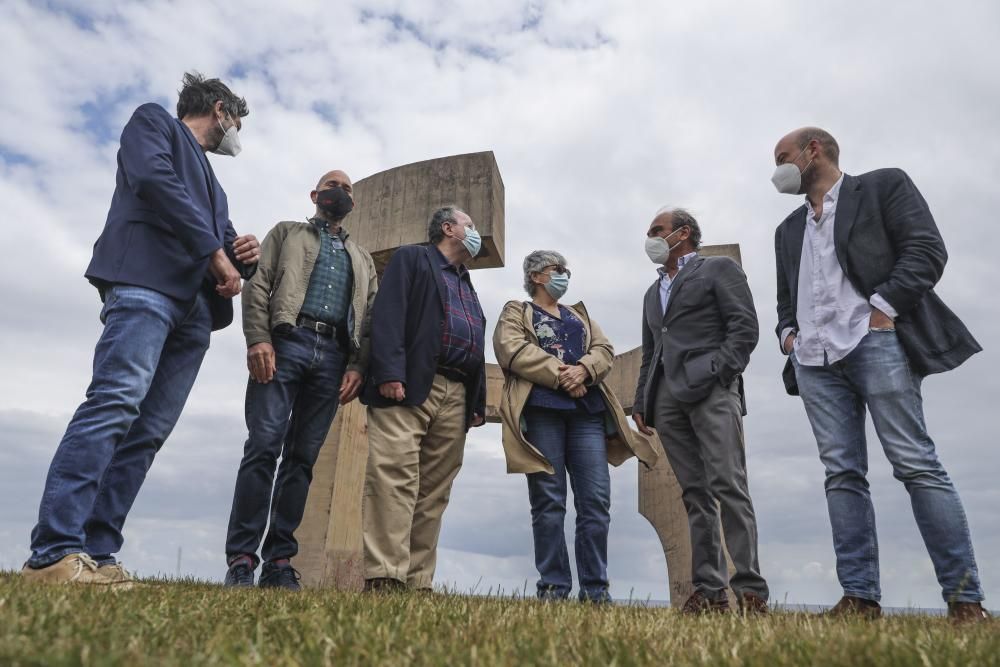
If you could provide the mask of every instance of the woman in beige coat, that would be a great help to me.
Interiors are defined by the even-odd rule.
[[[592,321],[582,303],[567,307],[558,302],[569,286],[570,272],[562,255],[553,251],[534,251],[523,260],[524,286],[531,298],[529,302],[513,301],[506,303],[493,336],[494,350],[506,377],[500,408],[503,425],[503,441],[509,473],[526,473],[531,507],[536,567],[540,573],[536,594],[543,599],[567,599],[573,585],[564,530],[568,472],[577,514],[575,545],[580,600],[608,603],[607,542],[610,518],[610,478],[608,464],[619,465],[634,454],[650,465],[657,455],[643,440],[634,440],[619,401],[602,383],[613,363],[613,348],[596,323]]]

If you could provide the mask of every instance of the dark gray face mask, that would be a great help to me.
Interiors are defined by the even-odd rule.
[[[339,187],[333,187],[318,192],[317,195],[316,205],[326,214],[335,220],[340,220],[347,216],[353,209],[354,203],[352,198],[346,191]]]

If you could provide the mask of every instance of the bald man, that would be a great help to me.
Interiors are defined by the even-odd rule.
[[[868,462],[865,428],[866,408],[895,476],[910,494],[912,508],[952,618],[961,621],[987,618],[967,520],[959,495],[937,456],[935,445],[926,430],[920,384],[925,375],[952,370],[981,348],[959,319],[932,290],[942,275],[948,254],[927,204],[912,181],[900,169],[882,169],[852,177],[839,169],[839,145],[829,133],[818,128],[801,128],[780,139],[774,151],[776,169],[772,180],[778,191],[806,198],[778,227],[775,241],[778,284],[778,335],[783,352],[790,356],[784,373],[787,391],[801,395],[825,469],[825,487],[843,596],[831,612],[836,615],[880,616],[880,582],[875,517],[866,477]]]
[[[357,398],[368,364],[370,311],[377,289],[377,276],[371,254],[350,240],[342,224],[354,207],[352,182],[345,172],[336,169],[324,175],[310,194],[316,212],[308,220],[280,222],[270,231],[262,244],[260,266],[253,280],[244,287],[243,324],[247,345],[247,364],[250,375],[246,396],[246,420],[249,433],[237,478],[227,538],[227,586],[253,586],[256,566],[264,559],[258,586],[299,590],[298,574],[289,561],[298,553],[294,533],[302,519],[314,463],[339,406]]]

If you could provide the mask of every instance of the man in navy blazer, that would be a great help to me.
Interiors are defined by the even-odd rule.
[[[845,594],[830,612],[836,615],[879,617],[881,596],[875,515],[867,478],[866,412],[871,414],[874,428],[896,478],[903,483],[953,620],[982,620],[988,616],[981,604],[984,598],[966,515],[956,488],[939,459],[924,418],[921,386],[924,376],[951,370],[982,349],[960,320],[932,289],[942,276],[947,259],[944,242],[926,201],[906,173],[899,169],[880,169],[853,177],[839,169],[839,145],[827,131],[809,126],[787,134],[774,148],[776,169],[772,180],[779,192],[806,197],[776,228],[778,340],[788,359],[784,376],[787,391],[800,394],[825,468],[825,488],[837,562],[837,575]]]
[[[227,326],[233,319],[232,297],[240,292],[241,281],[254,274],[260,246],[252,235],[237,236],[228,217],[227,198],[204,154],[208,151],[234,156],[240,151],[238,132],[248,106],[219,80],[186,73],[177,106],[177,119],[155,103],[139,106],[123,130],[118,158],[117,183],[104,229],[96,243],[86,277],[98,288],[104,305],[100,315],[104,329],[95,351],[93,378],[84,401],[74,415],[51,463],[23,576],[32,581],[87,583],[118,587],[130,585],[130,577],[112,555],[121,550],[123,524],[154,457],[176,423],[209,345],[210,332]]]
[[[363,516],[366,590],[409,588],[421,590],[431,589],[442,516],[448,504],[452,483],[461,467],[467,430],[485,422],[485,316],[464,263],[477,255],[482,242],[469,215],[452,205],[439,208],[429,220],[429,246],[404,246],[395,252],[386,268],[372,309],[370,370],[362,400],[367,406],[369,450]]]

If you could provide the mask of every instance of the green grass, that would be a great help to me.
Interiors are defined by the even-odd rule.
[[[272,665],[762,665],[1000,665],[1000,621],[955,628],[946,619],[926,616],[891,617],[875,623],[834,621],[799,613],[776,613],[764,619],[682,617],[671,609],[630,607],[596,608],[572,602],[549,604],[507,598],[408,594],[366,595],[317,590],[296,594],[273,591],[235,591],[197,582],[151,582],[139,589],[114,593],[77,586],[26,585],[16,575],[0,574],[0,665],[198,665],[221,664]]]

